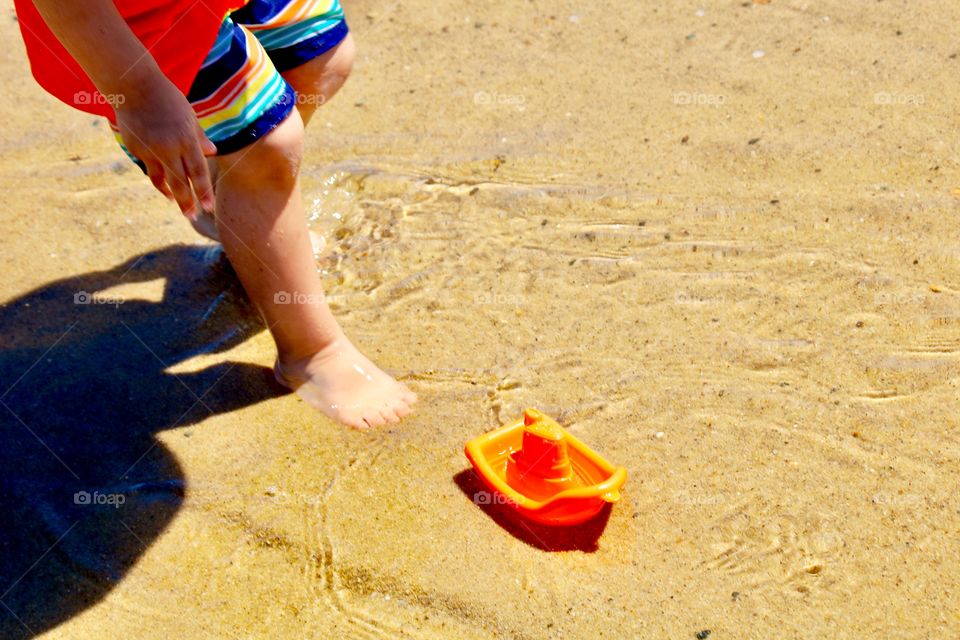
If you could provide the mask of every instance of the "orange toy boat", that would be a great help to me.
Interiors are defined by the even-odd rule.
[[[479,475],[496,496],[524,516],[542,524],[553,525],[572,525],[584,522],[598,513],[606,503],[616,503],[620,498],[620,490],[626,479],[626,468],[619,466],[615,467],[544,414],[534,409],[527,409],[522,419],[483,435],[467,443],[465,453]]]

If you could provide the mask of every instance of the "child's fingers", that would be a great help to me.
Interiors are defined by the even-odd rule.
[[[165,174],[162,164],[156,160],[142,160],[147,169],[148,177],[156,189],[169,199],[173,199],[173,194],[166,183]]]
[[[181,158],[174,158],[170,165],[166,165],[167,170],[166,177],[166,181],[181,211],[189,218],[193,219],[196,215],[193,193]]]
[[[195,192],[203,208],[208,211],[212,211],[215,206],[215,199],[208,166],[206,160],[202,154],[200,148],[195,147],[183,157],[183,164]]]
[[[206,135],[198,125],[201,150],[204,156],[209,157],[215,156],[217,153],[217,147]]]

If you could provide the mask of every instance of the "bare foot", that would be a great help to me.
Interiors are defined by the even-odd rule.
[[[191,225],[197,233],[217,243],[221,243],[221,239],[213,214],[201,208],[195,220],[190,220]],[[320,257],[326,247],[326,242],[324,236],[309,229],[308,233],[315,257]]]
[[[354,347],[346,337],[342,337],[313,356],[302,360],[281,364],[279,358],[275,366],[275,377],[279,383],[295,391],[307,402],[332,418],[353,427],[362,429],[397,422],[410,412],[417,398],[413,392],[380,369]]]

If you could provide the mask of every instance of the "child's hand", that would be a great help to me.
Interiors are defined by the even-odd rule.
[[[194,192],[205,209],[213,210],[214,199],[209,170],[204,156],[216,154],[215,146],[204,134],[188,101],[162,73],[156,62],[126,23],[112,0],[33,0],[43,19],[64,46],[79,63],[103,95],[123,96],[124,100],[115,109],[120,133],[128,150],[145,163],[151,180],[158,190],[175,200],[188,217],[195,218]]]
[[[214,206],[213,189],[205,156],[216,155],[217,149],[204,134],[189,102],[163,74],[153,58],[123,19],[112,0],[32,0],[41,16],[63,45],[77,61],[103,95],[123,96],[123,102],[116,106],[117,123],[126,148],[145,164],[153,185],[164,195],[175,200],[185,214],[191,219],[197,216],[194,193],[205,209],[212,211]],[[102,45],[105,40],[111,44],[108,48]]]
[[[116,107],[117,124],[125,146],[135,156],[144,162],[153,185],[168,198],[176,200],[182,212],[192,220],[198,215],[195,205],[194,193],[204,210],[213,211],[215,203],[208,164],[205,158],[216,154],[216,147],[205,135],[190,104],[180,91],[163,76],[143,87],[134,95],[126,95],[123,104]]]
[[[112,0],[33,0],[43,19],[64,46],[80,64],[102,95],[123,96],[123,101],[115,107],[117,122],[124,144],[131,153],[144,162],[153,185],[169,198],[175,199],[183,212],[190,218],[196,218],[195,193],[204,209],[211,210],[215,207],[209,169],[204,156],[216,154],[216,148],[203,132],[187,99],[162,73],[156,62],[126,23]],[[103,41],[110,42],[110,47],[103,47]]]

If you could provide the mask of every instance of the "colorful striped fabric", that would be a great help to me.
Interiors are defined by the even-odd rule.
[[[231,15],[232,19],[255,34],[264,48],[268,51],[277,69],[282,72],[300,65],[339,43],[346,35],[347,31],[342,8],[337,0],[306,0],[296,1],[276,0],[262,1],[254,0]]]
[[[274,128],[288,116],[294,105],[294,92],[280,75],[264,49],[250,32],[228,19],[224,24],[208,59],[198,74],[187,97],[193,106],[202,128],[218,148],[218,153],[229,153],[244,147]]]
[[[290,114],[296,103],[295,93],[280,73],[305,63],[333,48],[348,34],[339,0],[251,0],[244,7],[231,13],[222,24],[216,39],[194,80],[187,97],[194,108],[201,126],[220,154],[232,153],[250,144],[276,127]]]

